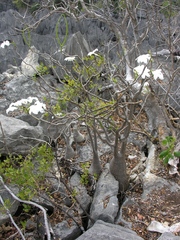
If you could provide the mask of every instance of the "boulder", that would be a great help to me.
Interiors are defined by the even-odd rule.
[[[38,51],[33,45],[29,50],[27,55],[24,59],[21,64],[21,68],[23,75],[27,76],[31,76],[31,77],[35,75],[37,72],[37,68],[39,65],[38,61],[39,57]]]
[[[178,184],[174,182],[170,181],[167,180],[157,176],[156,175],[149,172],[143,177],[143,190],[142,199],[147,199],[153,191],[156,190],[164,188],[172,193],[178,193],[180,190],[180,188]]]
[[[156,240],[180,240],[180,237],[174,235],[173,233],[167,232],[168,233],[164,233]]]
[[[55,237],[62,240],[73,240],[80,236],[81,232],[81,230],[76,224],[72,222],[70,226],[67,221],[63,221],[60,223],[56,224],[53,228]]]
[[[73,176],[72,176],[70,180],[70,184],[73,190],[75,190],[77,192],[76,197],[81,205],[83,209],[82,210],[80,206],[79,208],[79,212],[82,216],[84,214],[84,210],[87,211],[88,211],[91,201],[91,197],[88,194],[85,186],[81,183],[81,178],[80,176],[76,171]]]
[[[123,227],[119,225],[111,224],[112,223],[103,222],[102,220],[98,220],[94,225],[83,234],[79,237],[78,236],[77,240],[85,240],[83,239],[90,240],[106,240],[104,239],[113,240],[143,240],[143,238],[139,237],[135,232],[129,229]]]
[[[119,188],[119,184],[111,174],[108,169],[105,169],[98,180],[94,196],[92,204],[91,203],[90,214],[91,218],[95,221],[99,219],[105,221],[105,222],[114,223],[116,217],[118,213],[119,207],[118,199],[117,197]],[[88,224],[91,226],[91,223]]]
[[[31,126],[27,123],[21,120],[13,118],[14,117],[7,117],[1,114],[0,117],[1,128],[0,133],[0,153],[3,154],[10,154],[8,153],[17,154],[27,154],[28,151],[40,141],[38,140],[42,140],[44,139],[43,130],[40,126],[34,126],[36,127]]]

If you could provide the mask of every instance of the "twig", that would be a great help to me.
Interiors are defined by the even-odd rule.
[[[1,196],[0,197],[0,201],[5,209],[8,215],[11,220],[11,221],[21,236],[23,240],[25,240],[25,238],[22,233],[20,228],[18,227],[13,218],[9,210],[6,206]]]

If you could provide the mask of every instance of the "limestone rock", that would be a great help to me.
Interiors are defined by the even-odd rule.
[[[180,188],[178,184],[171,181],[167,181],[167,180],[157,176],[156,175],[151,173],[147,173],[143,178],[143,190],[142,199],[146,199],[151,193],[152,192],[156,189],[156,190],[160,189],[165,188],[171,192],[176,192],[180,191]]]
[[[170,233],[166,232],[168,233],[164,233],[157,239],[160,240],[180,240],[180,237],[173,235],[175,234]]]
[[[79,237],[78,236],[77,240],[85,240],[83,239],[90,240],[106,240],[104,239],[113,240],[143,240],[142,238],[138,236],[135,232],[129,229],[123,227],[119,225],[116,225],[109,223],[104,222],[100,220],[98,220],[92,227]]]
[[[7,117],[1,114],[0,117],[1,126],[0,135],[0,153],[3,154],[13,153],[16,154],[27,154],[28,151],[39,142],[39,140],[44,138],[43,135],[43,130],[41,127],[37,126],[34,127],[23,121],[12,117]]]
[[[119,184],[111,174],[108,169],[105,169],[105,170],[101,175],[98,181],[95,192],[92,204],[91,205],[90,211],[90,215],[92,219],[96,220],[100,219],[107,222],[114,223],[115,218],[117,215],[119,208],[118,200],[117,197],[119,188]]]
[[[25,59],[22,61],[21,66],[22,73],[26,76],[31,76],[31,77],[37,73],[37,68],[39,65],[38,60],[39,58],[38,51],[33,45],[29,50],[27,55]]]
[[[55,236],[56,237],[59,239],[64,240],[73,240],[80,236],[81,232],[81,230],[78,226],[73,223],[72,224],[70,227],[69,225],[66,221],[62,221],[61,223],[56,224],[53,228]]]
[[[83,209],[87,211],[88,211],[90,203],[91,203],[91,198],[87,193],[87,191],[85,187],[80,181],[80,176],[76,171],[75,174],[71,177],[70,182],[70,183],[72,187],[72,189],[74,189],[77,193],[76,197],[79,201],[81,205],[83,208],[84,209],[79,208],[79,212],[81,215],[85,213],[84,212]]]

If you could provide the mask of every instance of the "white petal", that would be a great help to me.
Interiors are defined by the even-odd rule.
[[[99,50],[97,48],[91,52],[88,53],[87,56],[95,55],[97,56],[99,55],[95,53]]]
[[[4,42],[2,43],[1,44],[1,48],[4,48],[5,46]]]
[[[71,56],[67,57],[63,60],[66,61],[70,61],[68,62],[73,61],[74,61],[76,57],[77,56]]]
[[[163,74],[161,69],[157,69],[157,70],[152,71],[153,76],[156,81],[158,78],[161,80],[165,79],[164,78]]]
[[[7,46],[11,45],[10,44],[10,43],[7,39],[5,42],[6,47]]]
[[[6,110],[6,114],[10,113],[8,112],[12,112],[18,109],[16,108],[18,107],[12,107],[14,106],[10,107]]]
[[[141,55],[138,57],[136,59],[139,64],[142,63],[143,63],[147,64],[151,58],[150,54],[143,54],[145,55]]]
[[[29,110],[29,114],[33,114],[44,113],[46,108],[46,105],[38,101],[39,102],[37,102],[33,105],[30,106]]]
[[[138,75],[142,77],[142,79],[145,79],[146,77],[150,77],[150,70],[146,67],[143,65],[139,65],[141,66],[138,66],[134,68],[134,72],[137,72]]]

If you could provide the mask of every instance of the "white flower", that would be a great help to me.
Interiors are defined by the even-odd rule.
[[[146,95],[147,94],[151,92],[149,91],[151,91],[149,87],[149,83],[147,82],[145,82],[142,90],[142,94]]]
[[[63,60],[66,61],[70,62],[75,60],[76,56],[71,56],[67,57]]]
[[[36,102],[35,103],[35,104],[30,106],[29,110],[29,114],[33,114],[44,113],[46,109],[46,105],[45,104],[38,101]]]
[[[32,103],[34,101],[38,101],[38,98],[34,97],[28,97],[27,99],[23,99],[16,101],[18,102],[11,103],[9,107],[6,111],[7,115],[9,112],[12,112],[18,109],[18,107],[22,106],[23,105],[27,105],[28,103]]]
[[[87,56],[95,55],[97,56],[99,55],[95,53],[99,51],[98,50],[97,48],[91,52],[88,53]]]
[[[22,99],[14,103],[11,103],[9,107],[6,111],[7,115],[10,112],[12,112],[19,109],[17,108],[23,105],[27,105],[29,108],[29,114],[38,114],[40,111],[40,113],[44,113],[46,108],[46,105],[40,102],[39,101],[37,97],[29,97],[26,99]],[[30,107],[28,105],[28,104],[33,104]]]
[[[145,54],[141,55],[138,57],[136,59],[139,64],[142,63],[143,63],[147,64],[151,58],[150,54]]]
[[[156,81],[158,78],[161,80],[165,79],[164,78],[163,74],[161,69],[157,69],[157,70],[152,71],[153,76]]]
[[[9,112],[13,112],[18,109],[16,108],[18,107],[12,106],[10,105],[8,109],[6,110],[6,114],[9,114]]]
[[[9,46],[10,45],[10,41],[8,40],[6,40],[2,42],[0,46],[2,48],[6,47],[4,46]]]
[[[147,77],[150,77],[150,70],[146,67],[143,65],[139,65],[141,66],[138,66],[134,68],[134,72],[135,72],[139,75],[137,76],[141,76],[143,80],[144,79]]]

